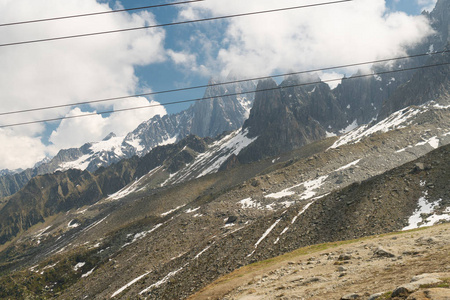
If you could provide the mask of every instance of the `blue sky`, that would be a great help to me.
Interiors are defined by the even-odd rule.
[[[4,48],[0,48],[0,112],[19,110],[51,105],[66,104],[98,99],[180,88],[207,84],[211,77],[224,78],[230,73],[246,78],[263,76],[404,55],[404,45],[412,45],[431,33],[427,20],[418,16],[423,8],[433,4],[433,0],[357,0],[348,3],[221,21],[175,26],[96,37]],[[100,140],[112,131],[121,137],[155,114],[175,113],[190,106],[185,104],[122,113],[0,129],[0,143],[5,146],[0,149],[0,169],[13,169],[30,167],[45,156],[53,156],[61,149],[80,146],[86,143]],[[88,18],[0,28],[0,44],[11,42],[133,27],[241,13],[323,2],[316,0],[207,0],[199,3]],[[116,1],[76,0],[23,0],[0,2],[0,21],[10,22],[114,9],[123,6],[127,8],[170,2],[165,0],[159,2],[139,0]],[[158,95],[152,98],[135,97],[127,100],[0,117],[0,124],[6,124],[68,116],[147,105],[154,101],[162,103],[202,97],[204,89],[182,93]],[[340,77],[344,74],[352,74],[356,68],[317,74],[325,79]]]

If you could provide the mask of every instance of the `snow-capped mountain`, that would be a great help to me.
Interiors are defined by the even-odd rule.
[[[88,143],[79,148],[66,149],[60,150],[58,154],[50,160],[42,162],[33,168],[23,171],[2,171],[0,178],[0,198],[18,192],[33,176],[71,169],[94,171],[101,167],[106,167],[125,158],[129,158],[135,155],[143,156],[156,147],[174,143],[191,134],[203,137],[214,137],[225,131],[233,131],[241,127],[244,122],[248,117],[254,98],[255,83],[250,81],[221,85],[216,81],[211,80],[202,101],[197,102],[189,108],[176,114],[166,115],[162,117],[158,115],[140,124],[136,129],[125,136],[119,137],[112,133],[107,136],[103,141]],[[235,78],[229,77],[225,81],[235,81]]]
[[[320,82],[310,86],[298,86],[306,78],[288,77],[280,85],[272,80],[259,81],[250,112],[243,97],[236,97],[234,107],[224,105],[234,100],[204,102],[176,115],[152,118],[125,137],[110,134],[102,142],[87,144],[78,149],[61,151],[49,164],[42,164],[37,168],[59,168],[63,171],[38,176],[32,173],[14,174],[15,184],[23,183],[23,188],[0,202],[0,298],[117,299],[184,299],[233,270],[308,246],[313,250],[317,244],[347,240],[433,225],[450,221],[450,76],[449,65],[393,75],[346,79],[335,90]],[[287,273],[294,264],[305,269],[312,264],[333,269],[347,261],[340,258],[341,252],[327,249],[327,253],[310,259],[294,259],[288,254],[289,263],[269,262],[281,265]],[[414,251],[408,246],[389,259],[387,273],[401,272],[402,261],[415,259],[419,255],[428,260],[427,253]],[[448,39],[448,15],[434,11],[428,16],[441,25],[437,35],[420,46],[428,47],[431,40],[438,47],[437,39]],[[296,273],[296,279],[288,284],[308,286],[313,280],[327,285],[329,278]],[[448,54],[422,58],[420,64],[449,62]],[[426,241],[446,250],[449,244],[437,234]],[[130,157],[89,173],[90,168],[122,157]],[[438,0],[436,8],[448,12],[449,0]],[[223,128],[237,124],[237,115],[248,120],[233,130]],[[357,259],[358,251],[350,253],[349,268]],[[341,282],[346,278],[343,272],[334,272],[334,277]],[[249,297],[260,296],[256,290],[246,287]],[[368,249],[373,247],[362,240],[355,242]],[[275,289],[283,298],[288,288]],[[215,123],[214,116],[221,116],[222,123]],[[11,186],[0,180],[2,188]],[[417,242],[414,231],[409,235]]]

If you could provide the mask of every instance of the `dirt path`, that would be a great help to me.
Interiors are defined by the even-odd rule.
[[[425,229],[362,239],[355,241],[321,245],[300,249],[292,253],[267,261],[242,268],[216,281],[188,299],[216,299],[239,300],[274,299],[339,299],[343,296],[352,293],[358,293],[364,300],[374,293],[391,291],[399,285],[410,282],[411,278],[416,275],[426,273],[446,273],[450,276],[450,223]]]

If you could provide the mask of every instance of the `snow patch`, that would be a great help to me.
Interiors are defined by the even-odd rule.
[[[306,204],[300,212],[295,216],[291,222],[291,224],[294,224],[298,218],[299,217],[315,202],[311,202],[307,204]]]
[[[197,259],[204,253],[209,249],[216,243],[214,241],[212,244],[208,246],[200,252],[193,258],[194,260]]]
[[[331,149],[336,148],[348,144],[357,143],[362,139],[371,135],[378,132],[387,132],[399,128],[403,128],[406,123],[411,119],[422,111],[421,109],[413,108],[409,108],[399,111],[395,112],[385,119],[372,126],[368,125],[364,125],[358,128],[355,128],[342,136],[330,147]]]
[[[197,211],[202,207],[200,207],[193,209],[189,209],[184,212],[188,214],[191,213],[192,213]]]
[[[86,264],[85,262],[81,262],[77,264],[73,267],[74,272],[75,271],[77,271],[81,268]]]
[[[252,198],[247,198],[238,202],[244,209],[249,208],[260,209],[261,207],[261,206],[256,200],[252,200]]]
[[[305,200],[309,199],[315,196],[316,194],[315,190],[320,188],[324,182],[328,177],[328,175],[324,175],[326,176],[322,176],[314,180],[308,181],[303,184],[306,190],[300,195],[300,199]]]
[[[160,224],[158,224],[148,231],[146,231],[135,234],[132,241],[124,244],[122,247],[123,248],[133,243],[146,237],[146,236],[154,231],[163,225],[161,222]]]
[[[55,171],[65,171],[71,169],[77,169],[84,170],[89,166],[91,155],[89,154],[82,156],[76,160],[69,162],[65,162],[61,164],[60,168],[59,168]]]
[[[68,225],[68,228],[73,229],[71,228],[76,228],[80,226],[80,224],[76,222],[73,222],[76,220],[72,220],[68,223],[67,227]]]
[[[112,298],[118,295],[128,288],[134,284],[139,281],[150,273],[151,272],[148,272],[134,279],[127,284],[122,287],[115,292],[113,294],[111,297]]]
[[[325,175],[313,180],[304,182],[293,186],[282,191],[281,192],[269,194],[264,196],[266,198],[273,198],[278,199],[296,194],[296,193],[292,191],[292,190],[301,186],[302,186],[306,189],[298,196],[302,200],[306,200],[311,198],[315,196],[316,194],[315,190],[321,187],[321,186],[328,177],[328,175]]]
[[[439,215],[433,210],[438,206],[438,202],[429,202],[426,198],[427,194],[425,191],[423,197],[419,198],[418,203],[418,208],[408,220],[408,226],[401,230],[407,230],[436,225],[435,224],[442,220],[450,221],[450,215],[447,211],[448,207],[444,213]],[[424,218],[425,215],[430,215]]]
[[[138,190],[139,185],[142,183],[143,179],[148,177],[151,176],[162,168],[162,166],[159,166],[150,171],[145,175],[136,180],[132,183],[126,186],[117,192],[108,196],[107,200],[118,200],[123,198]]]
[[[179,269],[171,272],[164,277],[164,278],[157,282],[153,284],[147,288],[143,290],[139,293],[141,295],[149,291],[154,288],[158,287],[167,282],[170,278],[174,276],[178,273],[183,270],[183,267]]]
[[[341,134],[345,134],[355,129],[359,126],[356,119],[352,123],[345,128],[341,130],[340,131]]]
[[[347,169],[358,164],[361,160],[362,159],[357,159],[359,160],[356,160],[336,170],[337,171],[339,171]]]
[[[161,217],[164,217],[172,213],[185,206],[186,205],[182,205],[180,206],[175,208],[171,210],[161,214]]]
[[[280,198],[291,196],[295,194],[296,193],[290,190],[298,186],[294,186],[294,187],[289,188],[282,191],[276,193],[272,193],[268,195],[263,196],[266,198],[282,199]]]
[[[435,137],[433,137],[428,140],[421,142],[418,143],[414,146],[422,146],[428,144],[433,148],[436,149],[439,147],[440,140],[439,139],[436,135]]]
[[[201,174],[197,176],[197,178],[213,173],[217,172],[221,165],[232,155],[237,155],[245,148],[255,141],[258,137],[252,138],[247,138],[248,133],[248,129],[245,129],[243,132],[241,128],[232,138],[221,143],[220,148],[216,152],[214,158],[209,162],[213,162],[209,167],[204,170]]]
[[[327,138],[338,136],[334,133],[326,131],[326,138]]]
[[[163,146],[172,144],[176,143],[176,142],[178,138],[178,134],[172,137],[169,137],[162,142],[157,145],[159,146]]]
[[[45,228],[41,230],[40,230],[36,233],[34,237],[37,238],[41,237],[50,227],[51,229],[51,226],[49,226]]]
[[[277,225],[281,220],[282,219],[278,219],[275,223],[271,225],[261,237],[255,244],[254,247],[257,248],[258,246],[270,233]]]
[[[85,278],[92,274],[95,269],[95,267],[89,271],[81,276],[83,278]]]
[[[94,227],[95,227],[101,223],[109,217],[109,215],[100,220],[95,223],[94,223],[90,225],[81,231],[83,232],[87,231],[93,228]]]

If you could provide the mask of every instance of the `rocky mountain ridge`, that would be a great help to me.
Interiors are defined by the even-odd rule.
[[[447,211],[449,206],[446,173],[449,147],[441,147],[450,143],[450,108],[431,103],[426,105],[398,112],[375,126],[366,126],[352,131],[338,139],[330,139],[325,147],[315,149],[305,158],[277,161],[278,158],[242,166],[189,181],[158,187],[161,183],[177,176],[170,176],[171,172],[158,173],[169,166],[148,165],[138,177],[132,174],[130,184],[123,189],[94,203],[75,207],[66,213],[61,213],[23,232],[13,246],[5,245],[1,266],[3,271],[20,266],[24,262],[14,257],[24,257],[23,251],[37,251],[38,255],[27,254],[29,267],[56,255],[52,262],[39,267],[39,271],[60,261],[59,256],[71,258],[72,251],[89,251],[86,267],[72,274],[78,283],[65,287],[60,299],[76,299],[86,296],[99,299],[112,297],[127,298],[145,297],[159,299],[183,298],[212,280],[240,266],[284,253],[302,246],[331,240],[352,238],[426,224],[430,225],[450,217]],[[202,143],[200,139],[197,150],[204,153],[217,142]],[[182,153],[186,145],[180,145],[173,149],[174,153]],[[408,163],[436,148],[438,149],[414,162]],[[87,281],[82,277],[94,268]],[[192,162],[183,164],[189,166],[197,160],[194,155]],[[408,164],[388,172],[404,163]],[[162,149],[173,146],[169,145],[155,149]]]
[[[449,167],[450,163],[450,113],[447,68],[412,73],[408,80],[372,77],[348,90],[358,102],[355,111],[338,94],[321,82],[308,87],[299,85],[305,78],[292,76],[279,85],[269,80],[260,82],[249,117],[240,129],[222,134],[215,138],[188,136],[173,144],[156,147],[142,157],[135,156],[95,171],[68,170],[35,177],[22,190],[0,202],[0,298],[32,299],[45,298],[72,299],[185,299],[225,274],[241,267],[291,252],[301,247],[429,226],[450,221]],[[398,84],[384,104],[367,112],[361,119],[371,118],[371,122],[361,125],[353,118],[375,95],[365,98],[360,87],[388,87]],[[338,254],[327,255],[332,259],[317,264],[330,265],[331,261],[349,261]],[[112,145],[117,137],[110,135],[103,143]],[[357,250],[365,255],[376,249]],[[343,85],[358,79],[344,79]],[[386,117],[378,115],[384,106]],[[429,257],[444,261],[442,255]],[[305,284],[320,283],[320,278]]]
[[[107,166],[134,155],[142,156],[158,145],[164,145],[178,141],[191,133],[201,137],[214,137],[225,131],[232,131],[240,128],[249,115],[254,98],[255,83],[250,81],[226,85],[220,85],[212,80],[203,100],[188,109],[177,114],[155,117],[141,124],[132,132],[123,137],[113,137],[105,141],[87,144],[77,149],[62,150],[50,161],[19,173],[3,171],[0,177],[0,197],[11,195],[18,191],[34,176],[72,168],[93,171],[102,166]],[[285,150],[294,148],[326,136],[327,132],[336,134],[343,129],[351,129],[358,125],[367,124],[375,118],[383,119],[396,110],[420,102],[411,100],[407,103],[400,103],[400,100],[388,101],[400,85],[406,83],[415,75],[412,71],[362,78],[358,78],[360,73],[355,74],[354,78],[345,78],[339,86],[332,91],[322,83],[306,86],[292,86],[304,82],[319,82],[318,78],[305,76],[301,78],[294,76],[286,79],[280,87],[279,93],[284,103],[298,102],[297,111],[305,105],[308,107],[299,121],[298,111],[294,126],[303,138],[292,142]],[[407,52],[412,55],[443,50],[448,43],[449,9],[447,1],[439,0],[434,11],[425,14],[436,33]],[[396,67],[400,68],[418,67],[428,62],[426,56],[403,61],[393,64],[378,64],[373,67],[373,72],[382,72]],[[264,156],[254,156],[248,155],[242,161],[250,161]],[[437,79],[447,76],[448,69],[440,77],[436,73]],[[411,89],[411,98],[419,99]],[[232,93],[235,96],[216,97]],[[427,100],[431,100],[433,95],[429,93]],[[419,79],[425,73],[415,76]],[[296,111],[291,107],[290,114]],[[237,78],[230,77],[231,82]],[[400,96],[404,92],[396,92]],[[431,74],[424,77],[432,78]],[[275,148],[271,153],[276,154]]]
[[[206,90],[203,100],[197,102],[188,109],[176,114],[162,116],[158,115],[140,125],[133,131],[129,133],[124,137],[118,137],[113,133],[109,134],[103,141],[86,144],[79,148],[63,149],[52,159],[32,168],[19,172],[3,172],[0,177],[0,197],[5,197],[13,194],[20,190],[30,179],[36,176],[70,169],[87,170],[93,172],[99,168],[108,166],[125,158],[130,158],[135,155],[143,156],[156,147],[174,143],[181,140],[190,134],[194,134],[201,137],[214,137],[225,131],[232,131],[240,128],[247,117],[253,101],[255,84],[250,81],[232,84],[220,85],[215,81],[210,81],[210,85]]]

